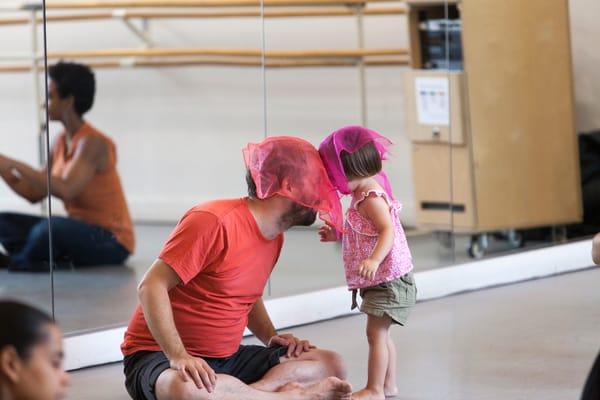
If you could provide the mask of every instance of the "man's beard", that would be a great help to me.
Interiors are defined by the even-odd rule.
[[[286,213],[281,216],[280,220],[280,224],[282,228],[287,229],[293,226],[309,226],[313,224],[316,219],[317,213],[313,208],[305,207],[297,203],[292,203],[291,207]]]

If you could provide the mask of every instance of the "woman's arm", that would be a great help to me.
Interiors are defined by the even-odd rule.
[[[103,168],[108,157],[106,144],[99,138],[90,137],[82,140],[77,147],[72,164],[62,176],[51,176],[51,194],[63,200],[69,200],[81,193],[93,177],[95,173]],[[46,166],[41,170],[37,170],[22,162],[0,155],[0,169],[5,180],[13,190],[30,201],[35,202],[44,198],[47,192],[47,181]],[[10,179],[12,174],[17,180]]]
[[[47,195],[46,185],[41,186],[33,185],[28,181],[23,178],[18,169],[14,168],[17,163],[17,161],[4,156],[0,154],[0,176],[13,191],[20,196],[32,203],[36,203],[44,199]],[[46,168],[45,166],[37,172],[45,177],[46,174]]]

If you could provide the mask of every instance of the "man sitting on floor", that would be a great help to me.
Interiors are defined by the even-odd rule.
[[[122,346],[127,391],[135,399],[221,399],[225,400],[294,399],[351,399],[351,387],[345,380],[345,367],[340,356],[330,351],[316,349],[307,341],[276,332],[262,300],[264,287],[278,259],[283,243],[283,233],[293,226],[308,226],[314,222],[318,211],[323,219],[336,226],[341,226],[341,206],[315,148],[303,139],[287,137],[272,137],[256,145],[251,144],[244,150],[249,197],[229,200],[218,200],[198,205],[186,213],[168,239],[159,256],[140,283],[138,291],[140,302],[131,319]],[[241,340],[246,326],[266,346],[243,346]]]

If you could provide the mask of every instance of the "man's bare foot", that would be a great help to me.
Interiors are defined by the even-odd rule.
[[[352,400],[385,400],[386,396],[383,392],[380,392],[366,388],[352,394]]]
[[[397,386],[390,387],[384,386],[384,393],[386,398],[390,398],[395,397],[398,395],[399,391],[397,387]]]
[[[277,389],[277,392],[284,392],[298,390],[302,388],[302,384],[301,386],[298,382],[290,382],[286,384]]]
[[[314,385],[302,390],[302,393],[306,399],[317,400],[351,400],[352,396],[352,389],[349,383],[334,377],[330,377]]]

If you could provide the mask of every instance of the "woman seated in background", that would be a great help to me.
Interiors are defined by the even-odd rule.
[[[59,329],[48,315],[32,307],[20,303],[9,301],[0,301],[0,399],[5,400],[53,400],[65,398],[69,377],[63,368],[63,358],[62,335]]]
[[[134,250],[134,235],[130,216],[116,166],[117,159],[115,143],[83,119],[83,115],[92,108],[95,91],[95,76],[88,66],[61,62],[49,68],[49,101],[48,112],[50,121],[60,121],[65,129],[54,142],[51,150],[50,163],[40,169],[35,169],[24,163],[10,158],[0,153],[0,176],[15,193],[32,203],[40,202],[48,196],[47,177],[47,167],[51,172],[51,194],[64,202],[68,217],[52,217],[53,250],[55,259],[68,261],[77,266],[112,264],[122,264]],[[42,217],[12,213],[0,213],[0,267],[23,271],[47,270],[49,256],[48,221]]]

